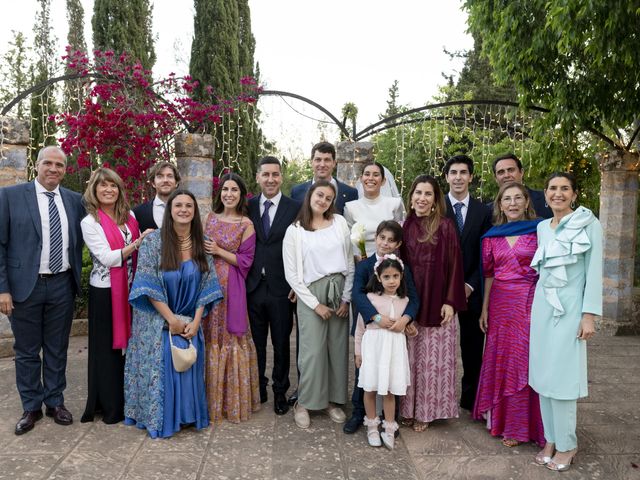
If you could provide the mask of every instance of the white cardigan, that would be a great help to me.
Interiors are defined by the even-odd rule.
[[[313,295],[303,280],[302,232],[303,228],[297,222],[288,227],[283,240],[283,258],[285,277],[290,286],[296,294],[299,302],[300,300],[311,309],[315,309],[320,303],[317,298]],[[341,272],[345,277],[345,283],[342,295],[342,299],[345,303],[350,301],[354,274],[354,261],[350,236],[350,231],[346,221],[342,216],[335,213],[333,217],[339,229],[343,234],[343,246],[342,253],[345,257],[347,267],[347,271]]]

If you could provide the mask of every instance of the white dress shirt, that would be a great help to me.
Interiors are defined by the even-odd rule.
[[[272,206],[270,208],[268,213],[270,221],[270,225],[272,225],[274,220],[279,203],[282,197],[282,192],[280,191],[272,198],[268,199],[262,194],[260,195],[259,202],[259,207],[260,217],[261,219],[264,212],[264,201],[269,200],[272,202]]]
[[[42,230],[42,246],[39,271],[40,274],[48,274],[52,273],[49,267],[50,244],[49,198],[44,193],[49,191],[45,189],[35,178],[34,182]],[[60,272],[64,272],[70,268],[68,249],[69,247],[69,235],[68,220],[60,192],[59,185],[52,192],[55,194],[54,201],[58,211],[61,224],[63,246],[62,248],[63,262]]]
[[[164,214],[165,212],[166,204],[156,195],[153,202],[153,217],[154,221],[159,228],[162,228]]]
[[[470,197],[469,193],[467,193],[466,197],[462,200],[457,200],[449,191],[448,196],[451,204],[453,208],[454,214],[455,212],[455,205],[458,203],[462,202],[463,206],[461,210],[463,221],[463,226],[466,221],[466,217],[467,215]]]

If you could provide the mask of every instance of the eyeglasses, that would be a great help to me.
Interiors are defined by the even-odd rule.
[[[506,196],[502,197],[501,202],[502,204],[509,205],[513,203],[517,204],[518,205],[525,203],[526,199],[523,195],[517,195],[513,197],[509,196]]]

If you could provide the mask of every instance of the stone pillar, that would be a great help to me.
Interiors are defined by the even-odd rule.
[[[8,186],[26,182],[28,178],[27,173],[28,151],[30,130],[28,121],[7,117],[0,117],[0,187]]]
[[[633,153],[615,150],[599,156],[601,176],[600,205],[600,219],[604,230],[603,299],[603,315],[600,329],[607,335],[618,335],[640,333],[640,325],[634,320],[633,309],[634,260],[636,249],[638,186],[638,176],[640,169],[640,156],[637,152]]]
[[[364,142],[342,141],[337,144],[336,153],[336,159],[338,164],[337,169],[337,178],[342,182],[355,187],[356,182],[360,179],[365,163],[374,160],[373,151],[374,146],[372,142]]]
[[[194,194],[197,200],[201,216],[205,218],[212,210],[213,165],[214,145],[212,134],[205,134],[179,133],[175,139],[175,152],[177,163],[177,167],[181,177],[180,186],[189,190]]]
[[[28,121],[7,117],[0,117],[0,188],[26,182],[28,178],[27,170],[29,137],[30,133]],[[8,317],[0,312],[0,358],[13,356],[13,336]]]

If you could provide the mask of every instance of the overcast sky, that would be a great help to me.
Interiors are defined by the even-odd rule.
[[[265,89],[290,91],[309,98],[322,105],[339,118],[344,102],[354,102],[359,109],[358,130],[378,120],[378,114],[385,110],[388,89],[395,79],[399,81],[400,103],[416,107],[428,103],[444,80],[441,72],[452,73],[461,70],[460,60],[451,61],[444,48],[450,51],[469,49],[473,41],[466,31],[466,13],[460,10],[461,1],[399,0],[392,2],[377,0],[325,0],[321,2],[294,0],[250,0],[252,27],[256,40],[255,60],[260,63],[261,77]],[[193,31],[193,3],[189,0],[155,0],[153,18],[157,60],[154,70],[155,77],[164,77],[170,72],[186,75]],[[276,140],[283,153],[290,157],[307,151],[320,134],[316,120],[328,120],[320,111],[299,101],[265,97],[258,104],[262,111],[263,129],[269,138]],[[0,31],[0,52],[4,54],[12,30],[21,30],[30,37],[37,9],[37,0],[9,1],[3,8]],[[51,13],[61,55],[66,42],[66,21],[65,0],[51,0]],[[85,36],[90,45],[90,28],[93,0],[82,0],[85,11]]]

